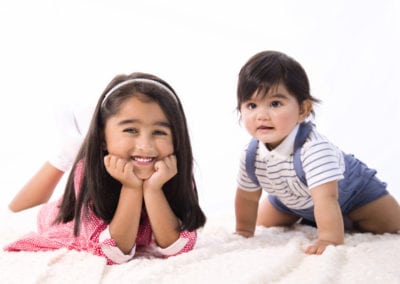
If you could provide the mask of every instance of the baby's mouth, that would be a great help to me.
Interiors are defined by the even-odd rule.
[[[269,130],[273,129],[273,127],[265,126],[260,126],[256,129],[261,130]]]

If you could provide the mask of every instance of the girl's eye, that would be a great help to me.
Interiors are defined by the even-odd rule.
[[[283,104],[279,101],[274,101],[272,102],[271,103],[271,107],[275,107],[273,108],[281,106]]]
[[[124,129],[123,132],[125,132],[129,133],[134,134],[138,133],[138,130],[135,128],[126,128],[128,129]]]
[[[168,133],[166,131],[162,130],[157,130],[153,131],[153,134],[156,135],[162,135],[160,136],[168,135]]]

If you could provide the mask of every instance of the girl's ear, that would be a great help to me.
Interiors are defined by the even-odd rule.
[[[310,114],[313,108],[313,105],[311,100],[307,99],[308,100],[304,100],[300,106],[299,120],[301,120],[298,122],[303,122]]]

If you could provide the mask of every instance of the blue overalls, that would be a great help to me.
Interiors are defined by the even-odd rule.
[[[368,168],[365,164],[357,159],[352,155],[343,153],[345,164],[344,178],[338,182],[338,203],[344,216],[353,210],[377,199],[387,194],[386,183],[379,180],[376,176],[376,170]],[[295,139],[294,148],[294,154],[293,161],[296,174],[303,183],[307,185],[300,158],[300,151],[309,134],[312,129],[313,125],[310,122],[306,123],[301,123]],[[275,195],[269,195],[268,198],[272,205],[280,211],[302,217],[305,223],[315,224],[314,211],[314,206],[304,209],[292,209],[283,204]],[[255,172],[255,158],[258,142],[256,139],[252,139],[247,150],[246,159],[246,171],[249,177],[255,184],[259,185]]]

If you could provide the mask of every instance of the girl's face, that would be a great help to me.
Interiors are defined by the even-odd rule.
[[[107,120],[105,127],[105,140],[106,148],[109,153],[131,161],[134,166],[134,173],[141,179],[148,179],[154,172],[154,166],[155,162],[173,154],[173,138],[170,124],[160,106],[155,101],[145,101],[141,100],[136,96],[127,99],[122,105],[119,112]]]
[[[247,131],[254,137],[266,145],[271,150],[278,146],[290,133],[298,123],[302,122],[308,115],[311,110],[312,105],[310,101],[306,100],[300,106],[296,98],[292,95],[291,95],[283,84],[278,84],[277,86],[271,87],[268,93],[264,96],[255,92],[249,100],[242,103],[240,110],[242,120]]]

